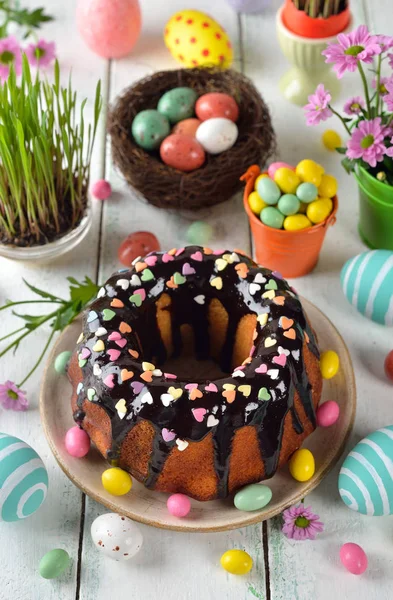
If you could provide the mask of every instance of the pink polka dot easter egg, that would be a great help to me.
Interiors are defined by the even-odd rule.
[[[87,433],[76,425],[67,431],[65,438],[65,446],[68,454],[77,458],[81,458],[87,455],[90,449],[90,439]]]
[[[167,507],[169,512],[174,516],[182,518],[188,515],[191,509],[191,503],[189,499],[186,495],[179,493],[170,496],[167,501]]]
[[[342,563],[347,570],[353,574],[358,575],[363,574],[366,570],[368,565],[368,561],[367,556],[363,549],[357,544],[353,543],[345,543],[340,550],[340,559]]]
[[[320,405],[317,410],[316,417],[317,425],[321,427],[328,427],[334,424],[338,420],[340,411],[339,405],[333,401],[327,401]]]
[[[133,48],[139,38],[141,27],[141,14],[138,0],[79,0],[77,7],[77,24],[79,32],[90,49],[103,58],[119,58],[127,55]]]

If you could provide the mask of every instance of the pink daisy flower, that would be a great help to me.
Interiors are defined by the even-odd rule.
[[[384,35],[377,35],[379,45],[381,46],[382,52],[384,52],[392,48],[393,48],[393,37]]]
[[[385,87],[387,91],[387,93],[385,94],[383,99],[389,111],[393,111],[393,77],[388,79],[389,80],[385,82]]]
[[[11,65],[13,64],[16,74],[20,76],[22,69],[22,59],[20,47],[18,40],[13,35],[6,38],[0,39],[0,81],[3,82],[7,80],[9,75]]]
[[[346,71],[354,72],[359,62],[361,61],[368,64],[372,62],[374,56],[381,53],[382,49],[378,41],[378,36],[372,36],[365,25],[360,25],[357,29],[348,34],[339,34],[337,37],[338,43],[331,43],[322,53],[326,58],[325,63],[333,63],[338,78],[342,78]]]
[[[10,410],[19,411],[23,411],[27,410],[28,406],[28,401],[26,397],[26,393],[18,388],[15,383],[8,380],[4,384],[0,384],[0,403],[5,409]]]
[[[380,76],[379,89],[379,94],[383,96],[384,95],[388,93],[388,91],[386,85],[391,80],[393,80],[393,78],[381,77]],[[377,79],[376,77],[372,80],[371,84],[374,89],[376,89],[377,83]]]
[[[293,506],[285,510],[282,515],[284,522],[282,529],[283,534],[290,539],[301,540],[314,540],[317,534],[323,532],[324,528],[324,524],[319,520],[319,516],[313,513],[310,506],[306,508],[303,503],[302,505]]]
[[[316,89],[315,93],[310,95],[308,98],[309,102],[304,108],[307,125],[310,126],[316,125],[332,116],[332,112],[328,106],[331,99],[331,95],[325,88],[323,84],[319,84]]]
[[[356,129],[353,130],[352,136],[347,143],[347,150],[346,154],[349,159],[357,159],[361,158],[371,166],[375,167],[377,163],[381,161],[386,152],[386,148],[383,142],[385,134],[383,125],[379,116],[371,120],[366,120],[360,121]]]
[[[356,115],[360,113],[362,108],[364,109],[365,107],[365,103],[363,99],[359,96],[358,96],[348,99],[348,100],[344,105],[343,109],[346,114],[351,116]]]
[[[389,157],[393,157],[393,137],[391,137],[390,142],[391,146],[387,148],[386,149],[386,153]]]
[[[45,67],[51,64],[56,57],[56,48],[54,42],[47,42],[43,39],[41,39],[35,44],[31,44],[26,48],[25,53],[31,65],[39,67]]]

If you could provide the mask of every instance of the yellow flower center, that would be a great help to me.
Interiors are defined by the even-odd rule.
[[[10,389],[7,392],[8,396],[13,400],[17,400],[18,398],[18,394],[14,391]]]
[[[362,140],[360,146],[361,144],[361,148],[366,149],[370,147],[371,147],[374,142],[374,136],[371,134],[367,134]]]
[[[352,56],[356,56],[361,53],[364,49],[364,47],[360,45],[355,45],[348,48],[344,51],[344,54]]]
[[[310,522],[307,518],[303,516],[298,516],[295,521],[295,525],[300,528],[305,528],[309,526]]]

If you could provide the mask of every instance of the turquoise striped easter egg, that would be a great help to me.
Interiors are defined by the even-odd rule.
[[[340,470],[338,484],[340,496],[347,506],[353,510],[369,516],[379,516],[393,514],[393,424],[382,428],[372,433],[359,442],[347,456]]]
[[[362,253],[348,260],[341,271],[341,282],[344,294],[351,304],[363,315],[381,324],[389,326],[393,325],[393,252],[386,250],[375,250]]]
[[[43,462],[37,453],[28,444],[17,438],[0,432],[0,521],[8,522],[21,520],[33,514],[41,505],[45,499],[48,487],[48,474]]]

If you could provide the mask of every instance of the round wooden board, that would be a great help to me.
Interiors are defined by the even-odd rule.
[[[334,400],[340,405],[340,417],[337,423],[329,428],[319,428],[308,438],[303,446],[309,448],[315,456],[316,471],[312,479],[304,483],[297,482],[290,476],[287,466],[267,482],[273,493],[272,502],[262,510],[248,513],[235,509],[232,499],[203,502],[192,501],[192,510],[187,518],[178,519],[167,513],[166,502],[168,495],[148,490],[135,479],[130,494],[120,497],[115,497],[106,492],[101,483],[101,474],[109,465],[94,448],[84,459],[73,458],[65,451],[64,440],[66,431],[74,424],[70,405],[71,387],[66,376],[58,376],[53,367],[54,359],[61,351],[73,349],[81,329],[81,320],[76,321],[66,329],[57,341],[48,360],[41,387],[40,408],[43,427],[51,449],[60,466],[73,483],[88,495],[114,512],[120,513],[136,521],[161,528],[183,531],[206,532],[220,531],[238,528],[266,520],[280,513],[287,507],[299,501],[320,483],[340,457],[354,421],[356,406],[356,393],[354,376],[350,355],[342,338],[328,318],[311,303],[302,298],[304,308],[317,335],[321,350],[333,349],[339,354],[341,364],[339,372],[333,379],[324,381],[322,400]]]

